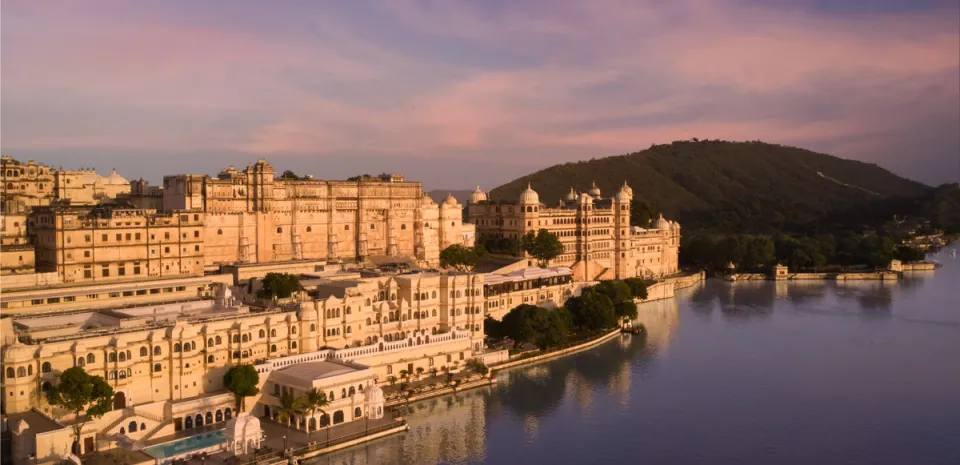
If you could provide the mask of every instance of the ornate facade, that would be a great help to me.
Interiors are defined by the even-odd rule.
[[[529,232],[544,229],[558,236],[564,247],[564,253],[550,263],[570,267],[576,279],[583,281],[641,276],[652,278],[677,273],[680,232],[679,224],[659,218],[651,228],[631,227],[630,222],[630,205],[633,190],[625,184],[613,198],[604,198],[595,183],[588,192],[577,193],[572,187],[570,193],[553,208],[540,202],[539,196],[529,185],[516,202],[492,201],[478,188],[472,194],[467,207],[469,221],[476,225],[478,240],[485,237],[505,237],[518,240]]]
[[[2,212],[26,214],[31,207],[50,205],[57,200],[66,201],[75,205],[90,205],[100,203],[105,200],[114,198],[131,190],[129,181],[113,170],[106,176],[101,176],[91,169],[74,170],[56,169],[29,159],[25,164],[9,156],[3,156],[0,160],[0,177],[2,177]]]
[[[462,221],[462,208],[451,195],[439,205],[426,196],[419,182],[408,182],[398,175],[347,181],[275,178],[274,168],[263,159],[243,170],[228,167],[216,177],[193,174],[168,176],[164,177],[163,210],[197,210],[206,214],[204,238],[207,266],[228,263],[259,263],[284,260],[311,259],[361,259],[377,256],[409,256],[427,264],[437,264],[442,248],[473,238],[465,233]]]

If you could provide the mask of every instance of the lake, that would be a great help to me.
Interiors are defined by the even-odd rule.
[[[960,262],[945,251],[935,258],[945,265],[934,272],[910,273],[898,283],[864,282],[727,282],[711,280],[681,292],[679,298],[640,305],[641,320],[650,330],[647,338],[624,336],[594,349],[539,365],[499,372],[499,385],[412,404],[407,415],[411,431],[309,461],[318,464],[381,464],[485,463],[504,464],[796,464],[960,464]]]

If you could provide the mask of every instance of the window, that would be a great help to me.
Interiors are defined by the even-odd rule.
[[[144,357],[148,355],[148,351],[146,347],[141,347],[139,352],[141,357]]]
[[[282,233],[282,227],[278,227],[276,230],[277,234]]]
[[[106,234],[102,234],[101,237],[102,242],[107,242],[108,240],[108,235]]]
[[[155,346],[153,350],[153,355],[156,356],[160,356],[161,354],[161,347],[159,346]]]
[[[154,363],[153,371],[156,372],[161,372],[162,370],[162,366],[160,363],[156,363],[155,365]]]
[[[116,235],[116,239],[118,242],[124,240],[122,239],[122,235],[121,233],[117,233]]]
[[[141,274],[141,267],[139,263],[140,262],[135,262],[133,268],[133,273],[134,275],[138,275]],[[151,293],[153,293],[153,290],[151,290]]]
[[[118,276],[125,276],[126,272],[126,270],[125,263],[120,263],[118,266]]]
[[[170,247],[165,247],[164,249],[164,253],[170,253]]]
[[[108,265],[103,265],[102,267],[101,274],[102,272],[102,277],[108,277],[110,276],[109,267]]]
[[[209,355],[207,358],[207,362],[210,363],[214,363],[215,359],[213,355]]]
[[[198,232],[200,231],[194,231],[193,237],[195,238],[199,238],[200,233]]]
[[[170,234],[169,232],[165,232],[164,235],[164,239],[168,239],[170,238]]]
[[[89,258],[91,256],[90,251],[84,251],[84,258]]]
[[[41,372],[43,373],[47,373],[51,371],[51,364],[48,362],[44,362],[41,367]]]
[[[217,235],[223,235],[223,233],[222,229],[218,229],[217,231]]]
[[[307,226],[306,231],[307,232],[312,232],[312,228],[311,226]]]

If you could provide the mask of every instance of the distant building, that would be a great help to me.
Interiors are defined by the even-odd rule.
[[[487,195],[478,188],[471,195],[467,208],[468,220],[476,226],[478,242],[490,237],[520,240],[527,232],[545,229],[558,236],[564,247],[564,253],[550,264],[571,267],[576,280],[589,281],[616,278],[641,277],[656,278],[678,272],[678,254],[681,228],[678,223],[665,220],[662,216],[649,228],[630,226],[630,205],[633,190],[625,184],[616,195],[610,198],[603,198],[595,183],[588,192],[577,193],[574,189],[553,208],[541,203],[538,194],[528,185],[516,202],[488,200]]]

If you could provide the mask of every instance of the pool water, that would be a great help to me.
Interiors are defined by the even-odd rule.
[[[158,459],[166,458],[184,453],[209,447],[222,442],[226,439],[224,430],[218,430],[210,432],[196,435],[174,441],[145,448],[143,451]]]

